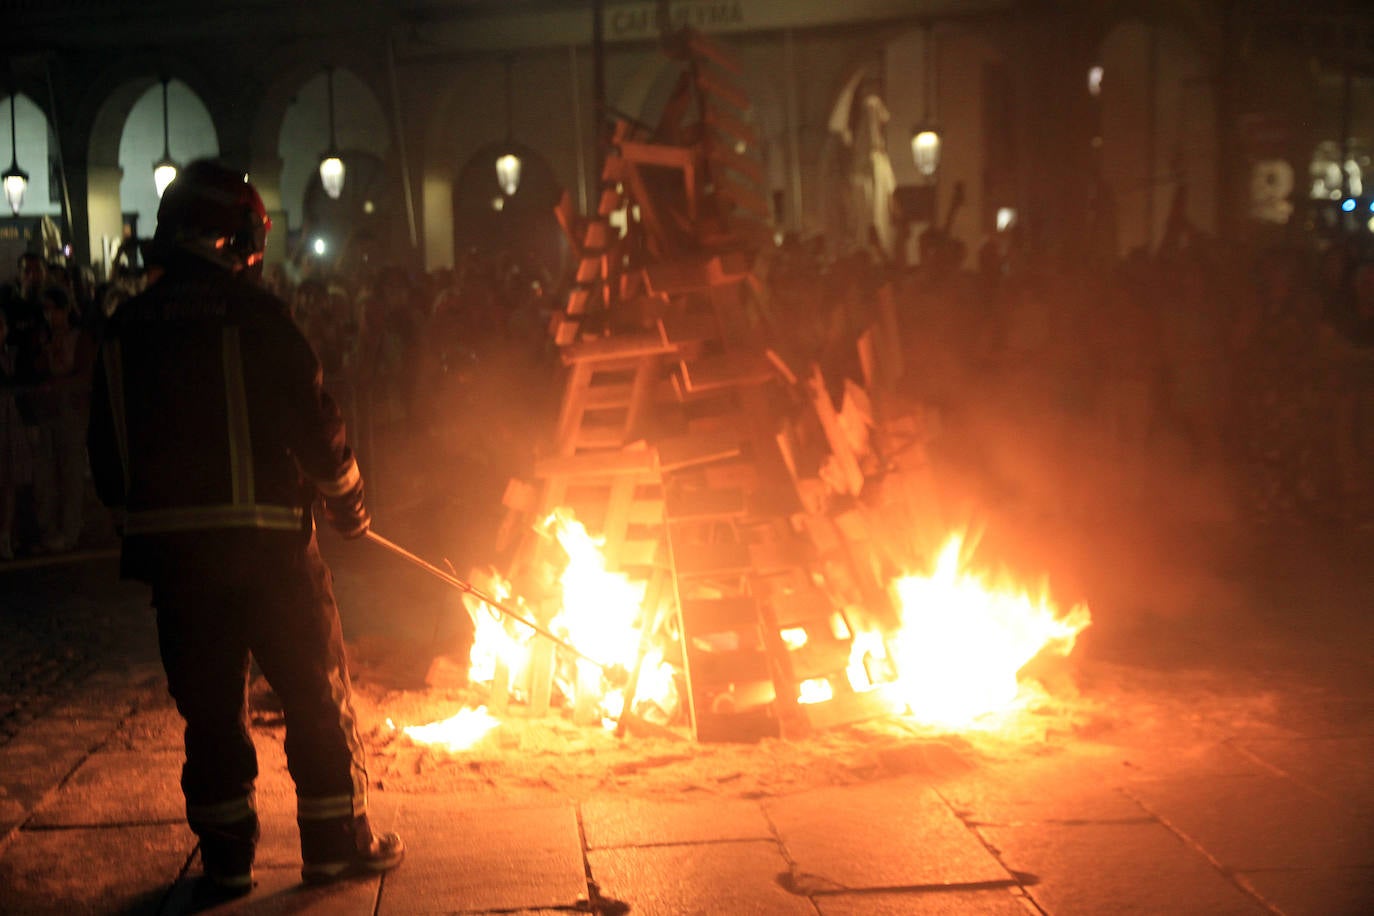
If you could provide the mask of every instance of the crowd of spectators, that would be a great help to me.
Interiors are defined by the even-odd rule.
[[[19,257],[16,282],[0,293],[0,559],[10,559],[21,542],[34,553],[67,551],[78,544],[83,530],[88,477],[86,467],[85,432],[91,369],[105,312],[101,303],[111,301],[108,288],[96,287],[91,273],[48,263],[38,254],[25,253]]]
[[[950,414],[998,409],[1083,449],[1125,463],[1166,452],[1172,460],[1225,467],[1255,518],[1303,516],[1366,524],[1374,519],[1369,460],[1374,451],[1374,265],[1344,245],[1244,247],[1193,235],[1111,264],[1031,257],[1015,229],[992,236],[973,258],[938,234],[923,241],[921,265],[901,268],[859,252],[836,256],[822,239],[786,238],[759,261],[777,350],[793,365],[819,364],[829,381],[859,374],[854,339],[875,321],[879,287],[889,287],[906,356],[905,387],[914,397]],[[339,400],[376,500],[392,507],[429,503],[477,486],[498,495],[507,478],[521,475],[557,411],[560,365],[546,329],[560,292],[526,276],[500,256],[471,251],[454,268],[424,274],[393,267],[344,275],[317,269],[270,271],[265,281],[281,296],[320,357],[327,389]],[[141,281],[133,275],[96,285],[89,270],[71,270],[26,253],[13,283],[0,291],[0,558],[69,550],[91,539],[84,447],[86,399],[102,322]]]
[[[1191,230],[1169,234],[1159,246],[1108,264],[1084,257],[1031,255],[1015,228],[991,236],[973,258],[957,242],[934,235],[915,268],[896,268],[862,251],[827,261],[820,246],[789,238],[775,254],[769,272],[772,305],[802,319],[784,324],[797,357],[852,374],[853,337],[877,320],[875,288],[892,285],[906,357],[906,387],[913,396],[953,416],[976,414],[1012,418],[993,446],[1008,453],[1032,449],[1034,436],[1058,441],[1061,449],[1048,460],[1081,467],[1092,460],[1131,471],[1164,462],[1181,469],[1204,469],[1227,485],[1232,503],[1250,522],[1289,521],[1374,525],[1374,258],[1358,241],[1227,243]],[[1092,482],[1066,474],[1065,490]]]

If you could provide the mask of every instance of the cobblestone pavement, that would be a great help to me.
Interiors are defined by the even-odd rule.
[[[132,634],[122,613],[113,612],[111,602],[147,602],[138,589],[117,583],[113,551],[89,551],[81,554],[7,564],[0,576],[0,734],[0,747],[12,739],[21,728],[62,702],[82,680],[99,668],[100,657],[129,652]],[[60,602],[53,601],[56,595],[64,595]]]
[[[1264,577],[1249,571],[1276,609],[1268,627],[1288,640],[1246,632],[1212,608],[1212,633],[1185,617],[1114,635],[1121,647],[1167,635],[1180,654],[1150,669],[1148,696],[1176,702],[1117,708],[1101,727],[1129,732],[1130,740],[1058,739],[994,762],[932,768],[900,754],[912,767],[784,792],[727,795],[679,791],[652,797],[611,783],[591,796],[566,792],[542,778],[517,796],[484,798],[478,792],[376,784],[371,804],[381,824],[401,830],[412,848],[407,862],[388,876],[317,890],[301,888],[291,789],[278,725],[257,722],[263,828],[254,894],[231,906],[212,906],[197,897],[198,852],[181,816],[179,723],[166,695],[145,588],[118,583],[112,554],[0,568],[0,634],[5,732],[0,738],[0,912],[29,914],[344,913],[372,916],[426,913],[778,914],[804,916],[1127,913],[1364,916],[1374,899],[1374,684],[1367,596],[1374,588],[1367,565],[1335,564],[1315,570],[1307,558],[1273,559]],[[379,588],[365,549],[333,543],[348,631],[429,619],[390,588]],[[1264,686],[1244,704],[1227,705],[1251,680]],[[747,765],[772,771],[780,759],[774,748]],[[536,765],[570,769],[586,758],[565,755]],[[1128,697],[1117,678],[1099,686],[1107,698]],[[1220,645],[1231,645],[1225,665],[1213,655]],[[1347,544],[1351,560],[1366,554],[1361,545]]]

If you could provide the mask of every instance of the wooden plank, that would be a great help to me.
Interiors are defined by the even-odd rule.
[[[569,292],[566,313],[571,316],[585,315],[594,287],[587,285],[579,285],[572,288]]]
[[[580,321],[575,318],[571,318],[561,313],[556,312],[551,315],[549,333],[556,346],[564,349],[576,342],[580,327]]]
[[[823,630],[829,635],[829,620],[836,610],[828,596],[818,590],[812,588],[787,592],[773,595],[769,600],[780,629],[806,625],[809,636],[811,630]],[[850,638],[848,633],[844,638]]]
[[[534,476],[544,479],[555,477],[575,478],[604,477],[631,475],[651,483],[659,478],[653,449],[628,449],[620,451],[613,451],[544,458],[535,463]]]
[[[655,332],[621,334],[583,342],[574,347],[567,348],[561,354],[564,364],[592,363],[619,360],[629,361],[648,356],[667,355],[675,352],[675,348],[666,342]]]
[[[847,493],[856,496],[861,492],[864,482],[863,473],[851,448],[832,403],[819,367],[813,364],[812,373],[807,382],[810,391],[814,409],[824,431],[833,456],[842,474]]]
[[[759,623],[757,600],[749,596],[728,596],[720,598],[707,598],[685,599],[682,603],[681,612],[683,631],[689,636],[747,629],[757,630]]]
[[[809,551],[792,543],[779,541],[760,544],[749,545],[751,568],[760,575],[777,575],[800,567],[808,560]]]
[[[581,246],[583,250],[595,249],[599,250],[607,248],[610,238],[610,226],[605,220],[599,219],[588,222],[585,226],[582,235]]]
[[[602,188],[598,203],[597,212],[599,217],[606,218],[621,208],[623,202],[621,193],[615,186]]]
[[[617,448],[627,444],[628,436],[623,424],[600,426],[591,426],[583,424],[572,437],[572,444],[575,450],[597,450]]]
[[[704,143],[708,161],[714,165],[736,172],[755,185],[762,185],[766,181],[762,164],[755,159],[739,153],[729,143],[709,138]],[[712,173],[713,177],[718,177],[720,171],[713,169]]]
[[[713,277],[709,266],[712,259],[695,259],[678,258],[649,265],[644,268],[644,274],[646,285],[652,294],[674,296],[698,290],[708,289],[713,283]]]
[[[690,393],[719,390],[724,388],[763,384],[775,378],[775,369],[765,357],[748,353],[729,353],[717,356],[705,357],[694,361],[681,363],[681,370],[686,391]]]
[[[713,176],[717,196],[728,198],[735,206],[763,219],[769,219],[772,214],[771,207],[758,190],[726,173]]]
[[[623,181],[625,169],[625,163],[621,156],[613,152],[605,157],[601,179],[603,185],[611,185]]]
[[[605,277],[605,260],[601,252],[588,252],[583,255],[579,263],[574,282],[581,284],[588,284]]]
[[[633,142],[625,142],[620,145],[621,154],[627,162],[635,164],[691,170],[695,169],[698,153],[694,148],[673,145]]]
[[[741,519],[745,513],[745,495],[740,489],[691,489],[670,487],[665,495],[665,516],[670,523]]]
[[[743,448],[737,436],[731,433],[716,433],[716,434],[680,436],[659,440],[656,444],[661,472],[668,473],[739,456]]]
[[[655,539],[632,539],[622,541],[615,552],[613,560],[616,569],[623,569],[629,567],[648,567],[653,565],[659,542]]]
[[[569,242],[576,246],[578,237],[577,226],[580,219],[569,192],[565,189],[562,193],[555,209],[555,215]]]
[[[709,61],[733,74],[738,75],[742,73],[742,66],[738,59],[728,50],[696,30],[688,30],[685,35],[688,48],[694,55]]]
[[[572,440],[580,424],[585,409],[584,405],[585,393],[593,373],[593,365],[589,362],[579,362],[574,364],[564,386],[556,428],[556,440],[564,454],[570,454],[572,450]]]
[[[662,334],[668,342],[680,347],[685,345],[696,344],[718,339],[721,335],[720,325],[715,315],[710,313],[676,313],[666,314],[659,319]]]
[[[708,69],[701,68],[696,71],[696,82],[699,90],[706,96],[708,104],[715,99],[719,99],[741,111],[747,111],[750,107],[750,102],[746,93],[728,81],[724,76],[720,76]]]
[[[748,573],[753,568],[747,545],[732,542],[673,545],[674,568],[679,579],[695,579],[715,577],[733,577]]]
[[[703,121],[708,127],[720,134],[732,144],[736,140],[743,140],[750,148],[758,145],[758,134],[756,129],[750,124],[742,120],[719,106],[707,107]]]

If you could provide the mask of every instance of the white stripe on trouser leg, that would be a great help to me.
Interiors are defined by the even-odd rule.
[[[255,793],[250,793],[244,796],[213,804],[197,805],[188,802],[186,806],[186,814],[188,822],[204,825],[221,825],[235,823],[256,815]]]

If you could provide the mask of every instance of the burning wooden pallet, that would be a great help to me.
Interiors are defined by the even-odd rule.
[[[688,31],[669,43],[670,52],[684,63],[682,76],[652,136],[624,121],[616,125],[596,213],[581,218],[565,196],[558,214],[580,264],[566,303],[549,326],[568,371],[552,453],[537,463],[534,483],[512,485],[508,506],[524,523],[567,506],[603,538],[607,565],[643,582],[650,596],[639,623],[646,637],[676,642],[693,732],[699,740],[750,740],[873,715],[886,709],[876,695],[851,690],[846,672],[854,663],[855,614],[860,603],[884,600],[843,549],[844,534],[812,497],[819,482],[802,480],[787,435],[789,416],[802,411],[824,431],[857,492],[863,479],[815,375],[802,382],[767,345],[759,313],[767,308],[752,266],[763,239],[771,237],[761,167],[747,153],[758,142],[748,120],[748,98],[730,81],[739,68],[721,48]],[[541,542],[527,535],[515,554],[513,578],[534,562]],[[840,595],[820,571],[847,563]],[[612,213],[633,212],[624,236],[611,226]]]

